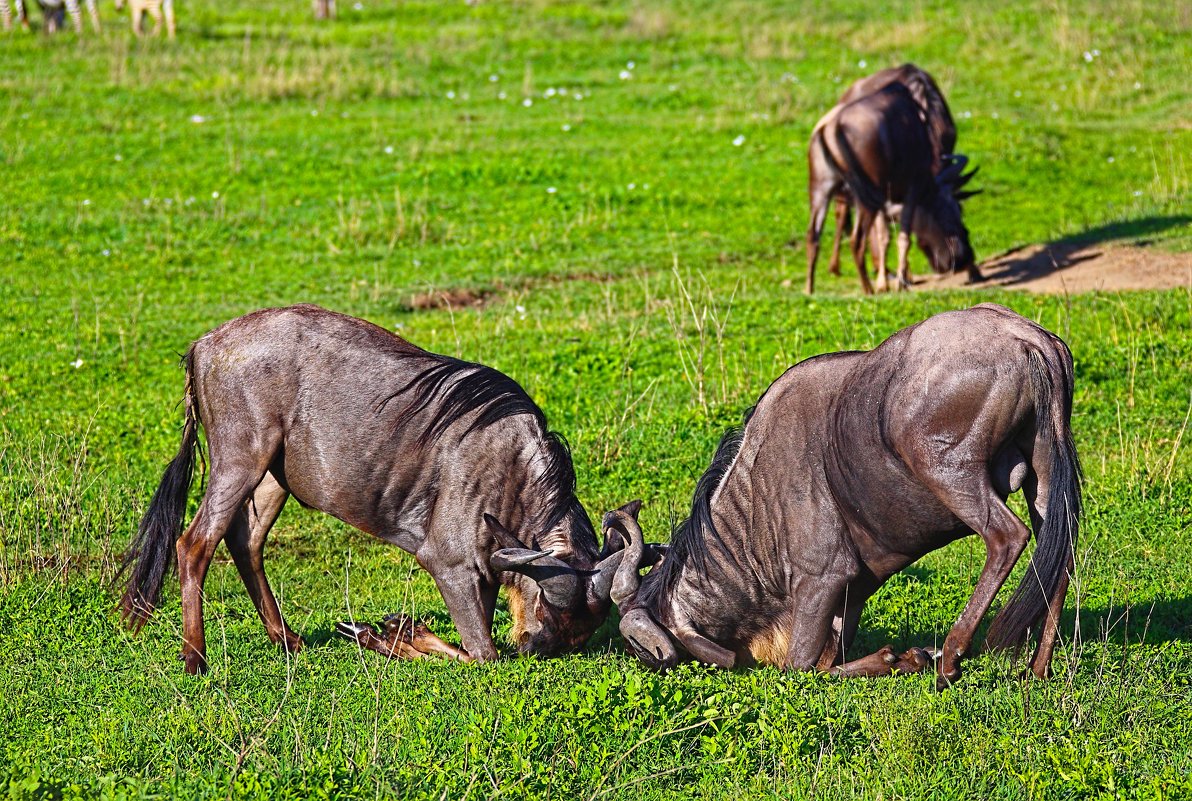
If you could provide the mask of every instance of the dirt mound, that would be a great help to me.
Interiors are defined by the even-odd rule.
[[[1096,291],[1155,290],[1192,287],[1192,253],[1172,253],[1145,246],[1058,242],[1042,245],[1022,246],[996,256],[979,265],[985,281],[975,284],[966,284],[966,275],[958,274],[928,278],[919,287],[945,289],[1003,287],[1040,293],[1069,294]]]

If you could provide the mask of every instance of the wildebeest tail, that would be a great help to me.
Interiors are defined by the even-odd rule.
[[[149,618],[158,603],[163,583],[176,558],[175,543],[181,534],[187,501],[194,471],[195,456],[198,445],[198,412],[193,383],[193,348],[183,358],[186,374],[184,423],[179,451],[168,466],[140,524],[136,535],[124,558],[120,575],[128,575],[128,583],[120,603],[122,617],[130,628],[138,631]]]
[[[1070,354],[1062,343],[1058,346],[1061,364],[1051,369],[1045,356],[1037,350],[1030,351],[1032,392],[1036,411],[1036,447],[1032,459],[1032,468],[1037,475],[1041,466],[1046,468],[1048,476],[1046,512],[1035,534],[1036,546],[1025,575],[1008,602],[991,624],[986,643],[991,648],[1018,647],[1024,642],[1028,631],[1039,622],[1048,608],[1049,601],[1072,563],[1076,544],[1082,503],[1080,466],[1069,424],[1072,399],[1072,371]]]
[[[849,142],[844,129],[839,124],[834,127],[837,145],[846,163],[843,178],[846,185],[857,201],[872,211],[878,211],[884,208],[886,199],[879,187],[869,180],[854,150]],[[830,163],[836,163],[825,141],[821,140],[821,144]]]

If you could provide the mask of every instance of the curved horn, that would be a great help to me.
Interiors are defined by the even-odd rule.
[[[603,528],[613,528],[626,538],[628,544],[622,554],[611,583],[610,596],[619,608],[634,597],[640,585],[638,566],[645,552],[644,537],[636,519],[641,507],[641,501],[632,501],[619,509],[605,514],[603,521]]]
[[[537,583],[543,596],[548,603],[557,608],[570,609],[580,596],[581,585],[579,572],[566,563],[556,558],[549,552],[527,549],[491,515],[485,514],[484,518],[498,544],[503,546],[489,557],[489,564],[495,572],[514,572],[526,576]]]
[[[653,669],[664,671],[674,666],[678,661],[678,653],[669,635],[653,618],[646,609],[639,607],[627,612],[621,619],[619,629],[631,652],[640,660]]]
[[[966,185],[980,170],[980,166],[978,166],[967,173],[959,175],[955,182],[955,188],[959,189]]]
[[[589,595],[594,599],[605,601],[610,600],[613,581],[620,565],[625,557],[625,550],[619,550],[596,564],[589,588]],[[660,563],[666,556],[669,546],[661,544],[646,544],[638,565],[638,569],[651,568]]]

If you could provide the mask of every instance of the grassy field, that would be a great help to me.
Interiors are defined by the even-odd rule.
[[[307,3],[182,1],[177,42],[135,41],[107,3],[102,36],[0,34],[0,797],[475,798],[1192,798],[1192,405],[1192,290],[1048,297],[1002,292],[914,293],[862,299],[854,277],[823,277],[814,299],[802,295],[803,251],[785,244],[806,227],[805,143],[811,126],[853,78],[910,59],[934,73],[949,96],[963,149],[982,170],[966,217],[979,258],[1025,243],[1080,238],[1192,251],[1192,13],[1186,3],[922,1],[897,14],[863,1],[799,4],[735,0],[564,2],[343,2],[337,23],[315,25]],[[130,637],[114,615],[113,570],[178,440],[182,383],[176,355],[212,326],[257,307],[310,301],[370,319],[430,349],[492,364],[522,382],[573,446],[582,500],[593,514],[641,496],[646,533],[659,540],[682,512],[719,436],[789,363],[828,350],[871,347],[905,324],[981,300],[1001,301],[1062,335],[1074,351],[1077,374],[1074,426],[1086,473],[1086,518],[1053,681],[1026,681],[1003,656],[972,658],[961,686],[937,695],[930,675],[855,682],[764,669],[726,673],[692,666],[654,676],[624,654],[613,618],[579,656],[481,665],[386,663],[333,635],[334,621],[412,611],[449,639],[455,632],[431,581],[404,552],[291,503],[273,531],[268,568],[287,616],[311,647],[289,659],[271,646],[223,549],[206,583],[210,676],[182,675],[176,583],[146,631]],[[985,554],[973,537],[932,555],[890,582],[870,604],[856,650],[939,642],[968,597]],[[482,308],[423,308],[445,291],[485,298]],[[502,647],[510,620],[498,610]]]

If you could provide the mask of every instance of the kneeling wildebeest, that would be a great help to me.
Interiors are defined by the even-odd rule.
[[[186,354],[185,420],[180,449],[164,475],[124,562],[131,575],[121,603],[124,616],[135,629],[143,625],[157,604],[166,571],[177,554],[183,613],[183,660],[189,673],[206,667],[202,601],[202,585],[216,546],[224,540],[271,639],[293,651],[303,642],[285,623],[262,568],[266,536],[289,496],[409,551],[436,581],[470,659],[490,660],[497,656],[491,634],[499,583],[507,586],[515,640],[521,651],[549,655],[581,646],[608,615],[610,582],[621,555],[621,538],[610,539],[602,555],[591,522],[575,494],[575,473],[565,442],[547,429],[544,414],[517,383],[495,369],[429,353],[368,322],[307,305],[258,311],[230,321],[193,343]],[[210,471],[205,495],[189,527],[182,529],[200,422],[206,430]]]
[[[676,528],[666,558],[642,579],[634,568],[645,546],[636,520],[637,502],[605,516],[605,527],[629,542],[613,581],[612,597],[622,613],[620,628],[632,652],[653,668],[668,669],[684,655],[724,667],[757,662],[861,677],[922,670],[932,657],[916,647],[898,657],[889,646],[853,663],[844,661],[866,600],[892,575],[935,549],[975,532],[984,540],[987,558],[972,595],[944,642],[936,682],[940,689],[958,679],[978,625],[1030,539],[1031,532],[1004,503],[1009,493],[1023,488],[1037,544],[1024,579],[988,631],[990,647],[1019,646],[1044,617],[1031,668],[1039,678],[1048,674],[1073,560],[1081,498],[1078,460],[1069,426],[1074,376],[1070,352],[1059,338],[1006,308],[986,303],[969,310],[943,313],[896,333],[872,351],[826,354],[797,363],[765,391],[740,431],[727,434],[697,488],[690,517]]]
[[[807,243],[808,268],[806,292],[814,292],[814,272],[824,220],[832,198],[845,189],[857,206],[857,220],[851,247],[865,294],[874,292],[865,267],[866,244],[871,231],[875,234],[879,289],[886,288],[887,215],[898,219],[898,287],[908,287],[910,237],[912,232],[935,273],[968,270],[970,280],[980,280],[967,230],[963,225],[960,201],[972,193],[961,190],[976,172],[962,173],[968,159],[960,155],[944,155],[942,165],[937,171],[932,134],[911,91],[896,81],[847,105],[837,106],[817,124],[808,147],[810,216]]]

